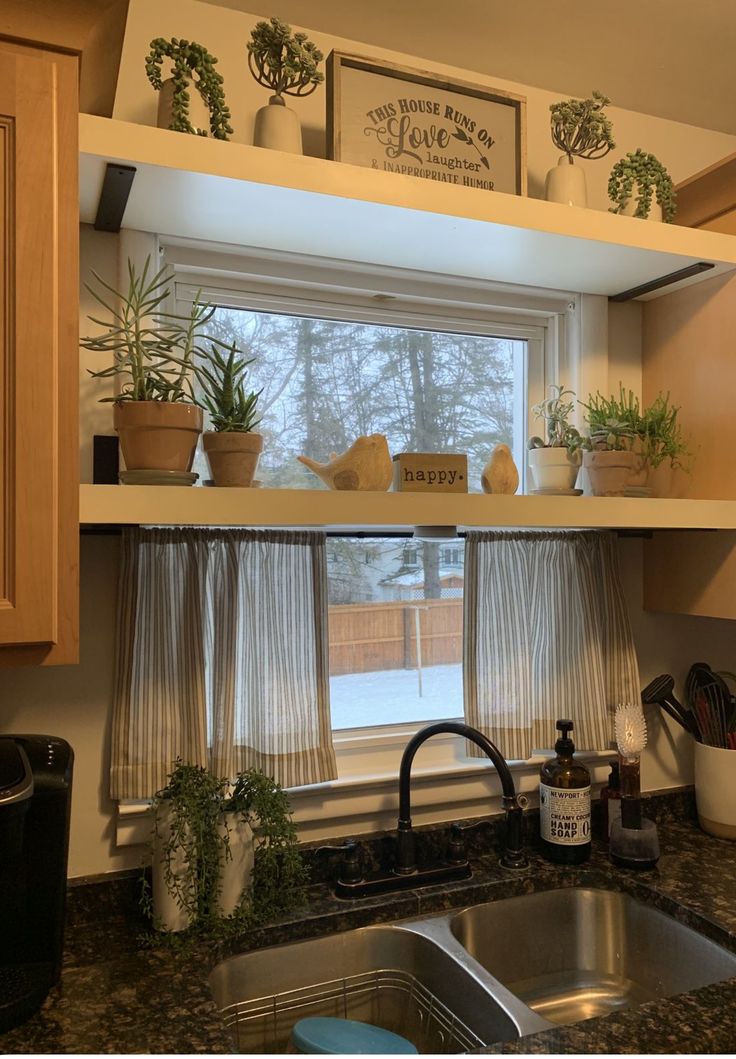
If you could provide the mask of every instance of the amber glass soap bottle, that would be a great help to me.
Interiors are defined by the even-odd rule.
[[[564,864],[578,864],[589,858],[591,846],[591,787],[590,774],[585,766],[573,760],[575,746],[568,733],[574,728],[571,720],[558,720],[555,727],[562,733],[555,745],[556,756],[545,762],[540,771],[540,828],[542,853],[550,860]]]

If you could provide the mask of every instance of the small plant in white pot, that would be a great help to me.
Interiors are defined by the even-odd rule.
[[[544,420],[546,439],[536,436],[530,438],[528,444],[528,460],[536,492],[556,494],[568,494],[573,492],[581,462],[581,450],[583,439],[576,427],[568,422],[575,406],[575,393],[561,386],[553,385],[549,387],[550,396],[532,408],[536,418]]]
[[[254,145],[295,153],[302,153],[301,128],[297,114],[285,105],[284,95],[302,97],[311,94],[325,79],[318,66],[325,56],[303,32],[292,33],[291,26],[272,16],[269,21],[258,22],[251,33],[251,39],[247,44],[249,68],[257,83],[272,91],[269,104],[257,110],[254,132]]]
[[[204,433],[203,444],[215,485],[227,487],[251,487],[263,445],[263,436],[252,429],[261,421],[257,414],[257,403],[261,392],[247,392],[245,385],[251,360],[247,360],[235,344],[225,347],[226,353],[215,342],[210,342],[210,351],[200,351],[195,368],[196,375],[202,390],[201,402],[210,415],[213,429]]]
[[[589,437],[584,439],[583,466],[587,471],[593,493],[597,496],[623,496],[636,466],[637,456],[634,449],[636,435],[631,423],[615,414],[617,407],[616,398],[604,398],[600,393],[595,393],[584,406],[586,422],[589,428]]]
[[[635,152],[630,152],[614,165],[609,178],[608,195],[613,204],[608,212],[671,223],[676,211],[676,195],[671,177],[655,156],[638,148]]]
[[[233,132],[222,86],[223,78],[215,69],[218,60],[199,43],[175,38],[168,40],[159,37],[150,41],[150,52],[145,61],[146,72],[150,82],[159,93],[159,101],[157,123],[160,128],[226,140]],[[164,80],[161,75],[165,57],[171,61],[172,76]]]
[[[192,400],[191,381],[195,346],[214,310],[196,299],[187,317],[165,311],[164,305],[169,297],[171,277],[164,268],[152,276],[148,257],[139,276],[132,262],[128,261],[128,290],[120,293],[93,271],[101,291],[86,287],[108,313],[107,320],[89,316],[90,321],[104,328],[105,332],[79,339],[83,349],[108,353],[112,361],[107,367],[90,373],[95,378],[113,378],[118,384],[118,393],[100,400],[114,403],[113,422],[119,436],[125,464],[129,472],[153,471],[181,475],[190,472],[198,439],[203,427],[203,410]]]
[[[584,207],[588,204],[584,170],[573,164],[573,158],[596,159],[603,157],[615,147],[612,124],[604,111],[611,101],[601,93],[594,90],[591,97],[583,100],[571,99],[561,101],[550,106],[551,118],[551,134],[554,145],[563,152],[556,166],[547,173],[544,197],[549,201]]]

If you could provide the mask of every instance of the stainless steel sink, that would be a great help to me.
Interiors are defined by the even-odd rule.
[[[469,908],[451,918],[451,933],[489,973],[542,1017],[557,1023],[570,1023],[657,998],[666,997],[736,976],[736,956],[668,916],[621,893],[585,888],[570,888],[512,898]]]
[[[469,957],[449,932],[448,917],[399,925],[367,927],[324,938],[279,946],[236,956],[216,966],[209,979],[213,995],[235,1037],[240,1053],[284,1053],[294,1024],[302,1017],[318,1015],[345,1017],[372,1023],[411,1039],[421,1053],[436,1054],[464,1052],[550,1026],[504,990]]]

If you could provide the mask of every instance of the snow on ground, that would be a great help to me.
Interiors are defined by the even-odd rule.
[[[330,676],[330,692],[333,729],[338,729],[441,719],[463,716],[462,664],[448,664],[422,668],[421,674],[423,695],[419,696],[419,683],[417,670],[393,670]]]

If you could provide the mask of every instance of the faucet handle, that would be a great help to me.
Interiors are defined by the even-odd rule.
[[[450,827],[450,837],[447,850],[447,859],[450,864],[461,864],[467,862],[467,853],[463,833],[463,828],[454,822]]]

